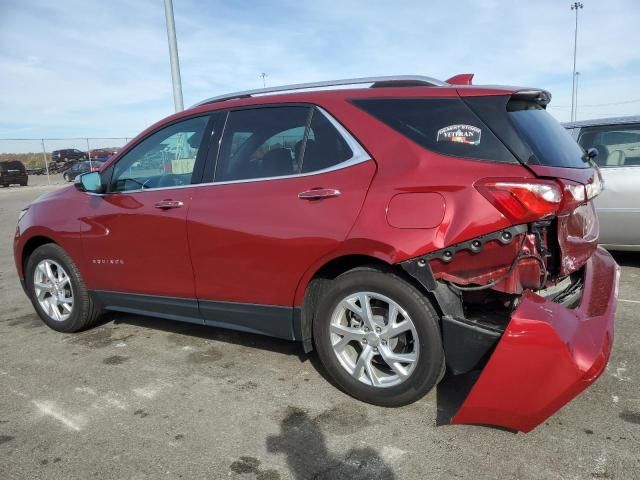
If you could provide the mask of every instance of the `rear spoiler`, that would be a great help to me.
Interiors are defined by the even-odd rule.
[[[520,90],[514,92],[511,97],[511,100],[516,100],[529,101],[534,102],[543,107],[545,107],[551,101],[552,95],[548,91],[540,89],[526,89]]]

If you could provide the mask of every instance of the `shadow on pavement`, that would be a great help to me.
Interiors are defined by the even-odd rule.
[[[640,252],[633,252],[613,251],[609,251],[619,265],[621,266],[640,267]]]
[[[454,376],[454,375],[447,374],[437,386],[436,395],[437,406],[436,425],[439,426],[448,425],[459,409],[479,376],[479,372],[473,372],[468,374]]]
[[[395,476],[392,470],[375,450],[371,448],[358,448],[351,449],[343,454],[334,454],[328,451],[325,438],[316,422],[312,419],[302,410],[290,407],[281,423],[281,434],[267,438],[267,450],[272,453],[285,453],[288,465],[293,478],[300,480],[309,478],[330,480],[364,479],[393,480]]]
[[[169,333],[225,342],[237,345],[260,349],[287,355],[298,356],[301,361],[306,361],[308,357],[304,353],[299,343],[251,333],[241,332],[209,326],[189,323],[139,315],[114,313],[105,316],[109,318],[105,321],[113,320],[114,324],[125,324]]]

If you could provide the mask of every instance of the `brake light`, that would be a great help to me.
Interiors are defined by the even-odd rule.
[[[497,179],[484,179],[476,184],[476,189],[502,213],[511,220],[517,223],[525,223],[552,215],[558,212],[563,197],[561,188],[556,182],[547,180]]]

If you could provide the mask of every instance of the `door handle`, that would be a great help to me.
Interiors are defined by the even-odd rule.
[[[331,197],[336,197],[342,194],[338,189],[324,188],[315,188],[299,193],[298,196],[299,199],[310,200],[318,200]]]
[[[163,210],[167,210],[181,207],[185,204],[181,201],[177,200],[163,200],[154,204],[154,207]]]

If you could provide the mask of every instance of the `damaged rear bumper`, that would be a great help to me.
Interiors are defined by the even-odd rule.
[[[502,336],[473,387],[452,420],[453,424],[488,424],[526,432],[530,431],[558,410],[597,379],[606,366],[612,347],[619,274],[619,268],[614,260],[604,249],[598,248],[585,265],[582,298],[578,306],[573,309],[544,298],[530,291],[525,291]]]

